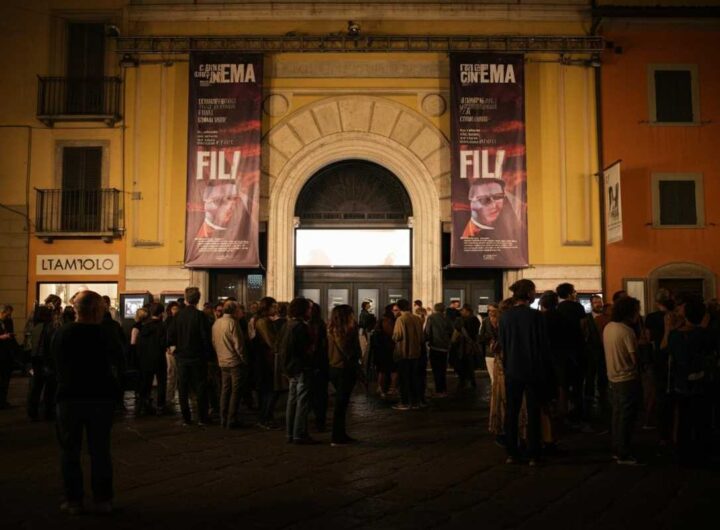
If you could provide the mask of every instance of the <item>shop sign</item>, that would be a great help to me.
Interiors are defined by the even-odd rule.
[[[36,274],[39,276],[47,276],[70,275],[77,276],[100,275],[115,275],[119,274],[119,254],[89,255],[79,255],[59,254],[57,255],[36,255]]]

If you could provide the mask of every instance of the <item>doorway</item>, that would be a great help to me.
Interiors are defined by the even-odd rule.
[[[295,235],[295,295],[311,299],[322,307],[324,318],[328,318],[333,307],[348,303],[358,315],[362,302],[370,302],[372,313],[379,317],[386,305],[402,298],[411,299],[412,271],[412,231],[408,226],[412,211],[409,197],[403,185],[393,173],[378,164],[363,160],[346,160],[329,165],[317,172],[304,186],[298,198],[295,211],[298,226]]]

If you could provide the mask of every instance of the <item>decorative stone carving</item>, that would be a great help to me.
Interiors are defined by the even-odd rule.
[[[439,94],[428,94],[423,97],[421,104],[422,111],[427,115],[433,117],[437,117],[443,115],[448,107],[444,97]]]
[[[288,100],[283,94],[271,94],[265,98],[263,105],[263,109],[266,114],[273,117],[280,117],[287,113],[290,105]]]

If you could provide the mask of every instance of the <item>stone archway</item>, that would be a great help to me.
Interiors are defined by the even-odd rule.
[[[648,300],[654,301],[659,287],[660,280],[665,279],[703,279],[703,295],[706,300],[717,297],[716,284],[716,277],[712,270],[702,265],[696,263],[682,262],[673,262],[657,267],[648,274]]]
[[[264,171],[269,185],[268,212],[268,255],[267,292],[279,299],[291,299],[294,295],[294,214],[295,204],[304,185],[318,170],[332,163],[347,159],[361,159],[379,164],[394,173],[404,185],[411,200],[413,212],[413,296],[429,303],[441,300],[441,212],[440,197],[449,197],[449,146],[447,140],[437,128],[413,110],[392,101],[370,96],[343,96],[323,100],[300,109],[275,126],[264,139],[263,148]]]

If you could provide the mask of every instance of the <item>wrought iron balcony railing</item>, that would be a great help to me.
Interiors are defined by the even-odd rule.
[[[77,189],[36,189],[36,236],[45,239],[51,239],[57,237],[99,237],[107,240],[120,236],[122,232],[121,222],[122,194],[118,189],[106,189],[89,190]]]
[[[117,77],[83,78],[63,77],[38,77],[38,97],[37,116],[40,121],[50,126],[59,121],[103,121],[111,126],[121,119],[120,110],[121,79]]]

